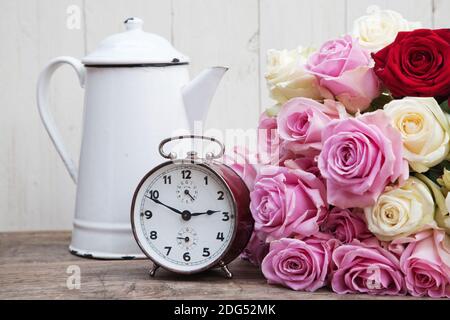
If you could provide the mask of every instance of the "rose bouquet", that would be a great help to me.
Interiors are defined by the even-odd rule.
[[[243,257],[260,267],[269,284],[280,284],[295,290],[313,291],[326,286],[337,293],[365,293],[381,295],[406,295],[450,298],[450,155],[450,111],[447,106],[450,95],[450,29],[431,30],[421,29],[419,24],[409,22],[396,12],[371,8],[367,15],[355,20],[353,33],[325,42],[319,49],[269,50],[268,57],[267,85],[276,104],[260,116],[257,161],[252,161],[244,150],[236,150],[243,160],[232,165],[242,176],[251,190],[251,211],[255,221],[255,231]]]

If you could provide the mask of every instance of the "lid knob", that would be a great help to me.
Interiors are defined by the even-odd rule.
[[[129,17],[131,18],[127,18],[124,22],[127,31],[138,29],[142,29],[143,24],[143,20],[139,18],[135,17]]]

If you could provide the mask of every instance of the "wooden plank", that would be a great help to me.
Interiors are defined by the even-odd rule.
[[[264,76],[266,69],[266,53],[268,49],[292,49],[298,46],[308,47],[309,46],[318,47],[325,41],[331,38],[335,38],[345,33],[346,23],[345,19],[346,15],[346,0],[340,0],[331,1],[325,0],[318,0],[314,1],[304,0],[260,0],[260,78],[262,110],[270,106],[274,103],[269,97]]]
[[[40,122],[35,103],[35,86],[38,74],[48,60],[59,55],[70,55],[80,58],[106,36],[123,30],[122,21],[129,16],[139,16],[145,20],[144,29],[174,40],[177,47],[192,58],[191,72],[193,76],[202,69],[211,65],[225,64],[231,67],[220,86],[212,104],[207,123],[208,128],[254,128],[260,107],[272,105],[263,78],[266,60],[265,53],[268,48],[292,48],[298,45],[318,45],[325,40],[350,30],[354,19],[365,13],[367,6],[373,4],[399,11],[409,20],[423,22],[424,26],[450,27],[450,2],[446,0],[338,0],[334,1],[284,0],[214,1],[186,0],[163,1],[155,0],[58,0],[19,0],[0,2],[0,35],[7,50],[0,51],[0,58],[7,62],[0,65],[0,72],[9,76],[0,78],[0,90],[5,93],[0,98],[5,113],[0,118],[0,126],[3,130],[0,136],[0,208],[0,230],[17,230],[70,228],[74,209],[75,188]],[[65,67],[56,73],[51,91],[52,111],[68,147],[77,159],[80,145],[83,91],[79,88],[76,77],[70,68]],[[87,18],[82,17],[80,29],[68,29],[66,25],[68,17],[67,8],[76,5]]]
[[[0,57],[9,63],[0,64],[2,74],[10,76],[0,79],[0,90],[15,94],[5,94],[0,97],[0,104],[6,106],[4,115],[0,119],[0,124],[4,131],[0,138],[0,145],[4,151],[0,154],[0,211],[9,213],[0,215],[0,230],[22,230],[70,228],[73,216],[75,197],[75,188],[44,129],[39,117],[35,101],[35,88],[39,72],[51,58],[61,55],[70,55],[81,59],[86,53],[85,43],[90,51],[105,36],[123,30],[122,22],[126,16],[138,15],[145,19],[147,29],[169,38],[171,34],[171,15],[170,2],[155,1],[99,1],[65,0],[57,1],[47,0],[33,1],[1,1],[0,34],[4,40],[4,46],[10,50],[2,50]],[[81,142],[81,128],[83,105],[83,90],[79,87],[76,75],[70,67],[64,67],[55,74],[51,90],[51,108],[56,122],[69,149],[77,161]],[[75,7],[81,14],[79,28],[67,28],[67,20],[71,17],[67,9]],[[86,11],[83,5],[86,1]]]
[[[35,88],[39,72],[51,58],[62,55],[72,55],[79,58],[84,52],[84,38],[82,29],[67,29],[67,8],[72,5],[77,6],[82,13],[82,0],[63,0],[59,1],[45,0],[33,1],[32,0],[0,1],[0,36],[5,50],[0,50],[0,58],[3,62],[0,66],[2,77],[0,81],[0,103],[3,107],[3,113],[0,119],[0,126],[2,130],[0,137],[0,201],[0,230],[12,230],[69,228],[73,213],[75,188],[44,129],[38,114],[35,95]],[[51,108],[55,119],[70,150],[76,155],[79,149],[82,106],[82,92],[76,76],[69,67],[64,67],[55,74],[51,91]]]
[[[214,0],[209,1],[195,0],[186,1],[182,0],[173,0],[173,40],[175,47],[191,58],[190,72],[192,78],[205,68],[217,65],[222,65],[230,68],[221,82],[211,105],[207,120],[206,127],[222,130],[229,128],[255,128],[259,114],[258,63],[258,0],[243,1],[235,0],[228,1]]]
[[[315,293],[297,292],[278,286],[267,285],[260,271],[249,263],[238,259],[229,266],[234,275],[233,280],[226,279],[219,269],[191,276],[182,276],[159,269],[155,278],[149,278],[148,271],[150,264],[148,260],[128,261],[104,261],[80,258],[69,254],[67,249],[70,238],[70,232],[35,232],[33,233],[0,233],[0,299],[215,299],[219,300],[234,299],[300,299],[402,299],[406,297],[377,297],[366,295],[337,295],[324,288]],[[81,273],[80,289],[69,290],[66,284],[68,276],[67,268],[71,266],[79,266]]]
[[[450,28],[450,1],[446,0],[434,0],[433,5],[433,17],[434,27],[437,28]]]

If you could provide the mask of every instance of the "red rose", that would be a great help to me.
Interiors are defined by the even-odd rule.
[[[398,98],[406,96],[411,96],[445,98],[450,97],[450,29],[428,30],[430,29],[420,29],[409,32],[399,32],[394,42],[376,53],[372,54],[375,64],[374,71],[384,84],[391,92],[394,97]]]

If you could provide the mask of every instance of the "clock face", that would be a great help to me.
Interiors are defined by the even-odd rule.
[[[170,270],[189,273],[202,270],[217,263],[229,246],[233,239],[235,227],[235,215],[233,199],[229,189],[219,176],[207,167],[198,164],[184,163],[170,164],[159,167],[145,179],[137,192],[134,204],[133,215],[133,222],[136,236],[141,247],[154,262]]]

